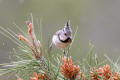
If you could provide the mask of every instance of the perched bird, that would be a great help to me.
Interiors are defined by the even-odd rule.
[[[58,48],[62,49],[64,53],[65,56],[65,48],[70,45],[70,44],[72,41],[72,31],[70,27],[70,22],[67,22],[64,27],[63,29],[59,30],[53,35],[52,40],[50,47],[50,51],[51,51],[53,44]]]

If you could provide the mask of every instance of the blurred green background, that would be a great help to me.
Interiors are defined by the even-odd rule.
[[[0,0],[0,26],[4,27],[5,28],[12,28],[14,21],[23,31],[25,26],[26,27],[25,21],[29,19],[30,13],[34,14],[33,15],[35,24],[37,24],[37,20],[38,21],[42,20],[42,25],[43,43],[47,43],[48,41],[48,37],[53,34],[59,29],[63,27],[67,20],[71,20],[71,25],[73,32],[74,32],[78,25],[79,28],[74,42],[72,46],[71,51],[73,57],[79,59],[83,57],[88,53],[89,47],[89,41],[90,39],[95,46],[95,50],[99,55],[108,54],[109,56],[113,56],[113,58],[119,56],[120,52],[120,35],[119,37],[120,31],[120,4],[120,0]],[[12,49],[16,47],[16,44],[15,44],[7,38],[3,37],[5,36],[0,35],[0,63],[10,62],[9,61],[8,57],[12,51]],[[17,33],[20,33],[16,30],[13,30]]]

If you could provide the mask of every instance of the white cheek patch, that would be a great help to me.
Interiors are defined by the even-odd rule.
[[[64,35],[60,35],[60,40],[64,40],[63,41],[67,39],[68,38]]]
[[[53,42],[56,47],[63,49],[67,47],[70,43],[63,43],[59,40],[58,36],[54,35],[52,39]]]

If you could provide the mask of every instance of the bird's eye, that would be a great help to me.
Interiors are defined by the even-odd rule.
[[[66,32],[65,35],[66,36],[67,36]]]

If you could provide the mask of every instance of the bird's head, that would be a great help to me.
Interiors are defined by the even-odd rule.
[[[61,33],[60,37],[62,40],[66,40],[68,38],[72,39],[72,31],[70,27],[70,21],[68,21],[65,25]]]

